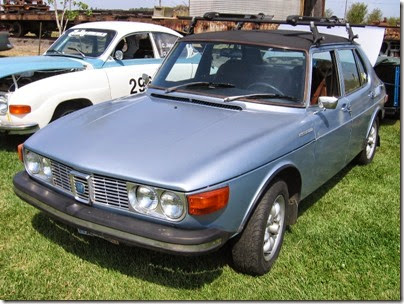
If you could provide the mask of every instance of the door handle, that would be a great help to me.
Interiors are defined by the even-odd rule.
[[[351,106],[348,104],[343,104],[341,110],[344,112],[349,112],[350,115],[351,113]]]

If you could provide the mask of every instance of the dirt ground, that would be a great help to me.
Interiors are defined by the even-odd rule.
[[[14,48],[10,50],[6,51],[0,52],[0,57],[23,56],[30,56],[42,54],[45,52],[54,41],[55,40],[42,39],[40,48],[39,46],[39,39],[28,37],[23,38],[9,38],[10,42],[13,44]]]

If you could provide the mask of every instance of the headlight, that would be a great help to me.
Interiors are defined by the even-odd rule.
[[[39,155],[33,152],[26,150],[25,156],[24,159],[26,169],[30,174],[35,175],[40,173],[41,165],[41,159]]]
[[[139,186],[135,188],[131,188],[128,193],[129,199],[130,202],[133,208],[137,210],[145,210],[145,209],[149,210],[153,210],[157,207],[158,203],[158,197],[156,192],[152,188],[145,186]]]
[[[150,186],[141,185],[129,182],[127,182],[127,192],[129,204],[129,211],[143,214],[157,218],[173,221],[181,221],[185,215],[187,206],[185,204],[186,200],[184,195],[178,192],[170,191]]]
[[[24,150],[24,161],[25,167],[28,173],[33,176],[37,177],[49,182],[52,178],[52,173],[50,160],[37,154],[33,152],[28,150]]]
[[[5,115],[7,113],[8,107],[7,97],[3,95],[0,95],[0,115]]]
[[[162,195],[160,199],[161,205],[163,211],[166,216],[172,219],[178,219],[183,213],[184,207],[183,203],[179,197],[179,196],[174,193],[166,191]]]

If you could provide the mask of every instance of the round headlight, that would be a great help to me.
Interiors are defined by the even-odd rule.
[[[161,205],[163,211],[166,216],[172,219],[176,219],[180,218],[183,213],[184,209],[184,206],[182,201],[179,197],[179,196],[174,193],[170,192],[164,192],[161,197],[160,199]]]
[[[43,158],[42,161],[42,171],[44,176],[47,180],[51,180],[52,176],[51,164],[49,160],[47,158]]]
[[[2,100],[0,96],[0,114],[4,114],[3,115],[7,113],[8,107],[7,103]]]
[[[158,198],[156,193],[152,188],[144,186],[138,186],[136,190],[136,199],[135,201],[136,207],[140,207],[140,208],[152,210],[156,208],[158,204]]]
[[[27,151],[24,158],[27,171],[32,174],[39,174],[41,170],[41,157],[38,155],[30,151]]]

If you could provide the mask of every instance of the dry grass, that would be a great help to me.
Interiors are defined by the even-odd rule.
[[[39,39],[27,38],[10,38],[11,43],[13,44],[14,48],[10,50],[1,52],[0,57],[5,57],[26,56],[34,56],[42,54],[52,43],[54,41],[48,40],[41,40],[41,47],[39,50]]]

